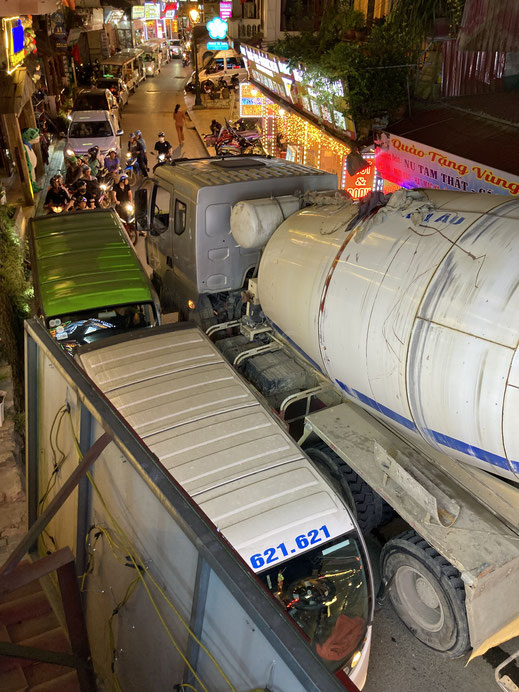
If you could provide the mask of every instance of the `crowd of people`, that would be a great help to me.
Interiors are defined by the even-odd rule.
[[[125,172],[125,166],[129,164],[122,165],[116,150],[112,149],[103,157],[98,146],[92,146],[85,157],[69,152],[65,159],[66,168],[65,177],[60,172],[51,178],[44,205],[48,214],[113,206],[122,218],[126,220],[128,205],[133,203],[128,176]],[[149,166],[146,143],[139,129],[129,135],[127,148],[129,161],[133,162],[133,170],[145,178],[149,177]],[[157,159],[154,169],[158,166],[171,161],[173,148],[171,143],[167,140],[164,132],[159,132],[152,153]],[[183,125],[185,116],[178,103],[173,114],[180,145],[183,143]]]

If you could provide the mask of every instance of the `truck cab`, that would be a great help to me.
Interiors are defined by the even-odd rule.
[[[146,253],[148,264],[153,268],[153,281],[165,310],[177,308],[181,317],[194,320],[203,327],[240,316],[242,307],[242,293],[256,269],[261,253],[256,249],[239,246],[231,234],[230,219],[232,208],[238,201],[270,197],[296,196],[299,200],[309,190],[326,190],[337,189],[337,179],[335,175],[292,162],[261,157],[232,157],[177,161],[171,165],[158,168],[153,178],[146,182],[136,194],[137,222],[141,228],[149,231],[146,240]]]

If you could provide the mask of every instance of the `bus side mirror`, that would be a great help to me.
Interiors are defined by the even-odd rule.
[[[140,230],[147,230],[148,209],[147,190],[142,188],[135,192],[135,216],[137,228]]]

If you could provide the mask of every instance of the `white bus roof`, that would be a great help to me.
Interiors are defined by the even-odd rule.
[[[346,508],[278,421],[243,379],[236,373],[206,336],[196,327],[170,327],[132,333],[127,341],[116,340],[110,345],[99,344],[82,350],[79,357],[82,367],[176,480],[193,498],[249,565],[251,556],[283,542],[289,547],[289,554],[304,552],[296,546],[295,537],[325,526],[331,537],[339,536],[354,527]]]

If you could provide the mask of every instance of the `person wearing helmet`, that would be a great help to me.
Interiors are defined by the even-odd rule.
[[[75,183],[82,175],[81,168],[84,162],[78,157],[71,155],[66,160],[66,165],[65,184],[67,188],[71,188]]]
[[[143,151],[146,152],[146,143],[142,135],[142,133],[140,130],[136,130],[135,133],[135,137],[141,144]]]
[[[88,202],[88,206],[92,208],[99,205],[99,201],[101,194],[101,190],[97,178],[93,176],[91,168],[86,166],[84,171],[82,180],[83,180],[86,186],[86,195]]]
[[[146,154],[146,146],[145,142],[142,137],[141,133],[137,130],[135,133],[134,143],[133,145],[132,152],[136,155],[139,166],[144,177],[148,177],[148,162]]]
[[[99,156],[100,150],[98,146],[94,146],[88,150],[88,154],[87,163],[91,170],[93,177],[97,176],[99,171],[102,166],[102,162]]]
[[[111,148],[108,153],[104,160],[104,166],[112,175],[117,172],[120,164],[119,159],[115,150]]]
[[[48,214],[57,213],[57,208],[61,211],[67,211],[73,203],[68,192],[64,186],[62,176],[58,174],[53,176],[50,181],[50,186],[45,199],[44,208],[46,208]]]
[[[169,141],[165,139],[165,132],[158,132],[158,141],[155,143],[154,150],[158,156],[163,155],[167,158],[171,156],[172,146]]]
[[[128,221],[129,216],[127,208],[127,204],[133,204],[133,199],[127,175],[124,172],[120,177],[118,182],[114,186],[112,193],[113,203],[118,214],[124,221]]]

